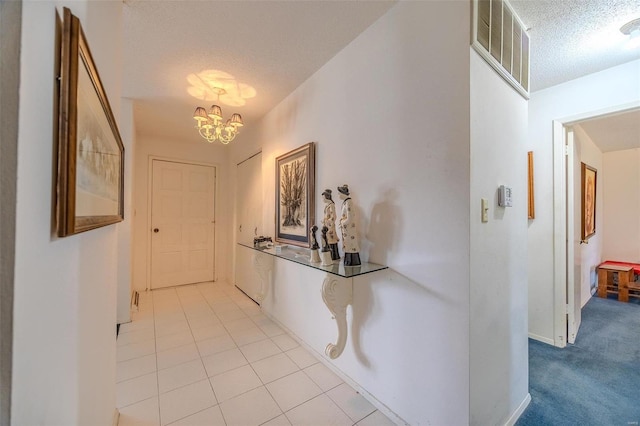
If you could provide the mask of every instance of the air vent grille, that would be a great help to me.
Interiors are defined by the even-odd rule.
[[[529,99],[529,57],[530,41],[529,36],[524,26],[509,4],[506,0],[473,0],[473,29],[472,46],[487,62],[525,98]]]

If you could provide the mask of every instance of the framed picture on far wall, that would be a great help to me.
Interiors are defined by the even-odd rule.
[[[62,31],[58,127],[57,220],[58,236],[64,237],[122,221],[124,209],[123,198],[124,147],[102,83],[78,18],[72,14],[68,8],[64,8],[63,27]]]
[[[304,247],[310,247],[310,228],[314,225],[315,215],[315,144],[311,142],[276,158],[276,198],[275,202],[276,230],[275,240],[278,242],[291,244]]]
[[[535,208],[534,185],[534,168],[533,151],[529,151],[528,154],[528,219],[535,219]]]
[[[588,239],[596,233],[596,200],[597,178],[597,173],[596,169],[589,166],[584,163],[581,163],[581,238],[583,241]]]

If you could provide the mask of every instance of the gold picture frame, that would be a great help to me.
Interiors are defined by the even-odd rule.
[[[79,20],[68,8],[64,8],[62,35],[61,39],[58,129],[57,208],[57,236],[64,237],[122,221],[124,217],[123,191],[124,187],[124,147],[108,100]]]
[[[534,187],[534,162],[533,151],[529,151],[528,154],[528,219],[535,219],[535,210]]]
[[[597,170],[581,162],[581,237],[582,241],[585,241],[594,235],[596,231],[596,204],[597,182]]]
[[[275,241],[305,247],[310,247],[310,228],[314,225],[315,217],[315,144],[311,142],[276,158],[276,198],[275,202],[276,232]]]

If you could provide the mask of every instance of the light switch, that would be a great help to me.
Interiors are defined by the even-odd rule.
[[[488,216],[489,206],[488,199],[482,197],[481,202],[481,221],[484,223],[488,222]]]

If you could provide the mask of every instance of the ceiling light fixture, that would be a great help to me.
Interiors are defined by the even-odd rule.
[[[235,113],[225,122],[222,117],[222,110],[220,106],[213,104],[208,112],[202,107],[197,107],[193,116],[197,123],[197,128],[201,136],[210,143],[212,143],[217,140],[226,145],[235,138],[239,131],[239,127],[243,127],[243,121],[240,114]],[[219,96],[225,94],[227,90],[217,87],[211,89],[217,94],[219,103]]]
[[[630,36],[630,40],[628,42],[626,47],[630,49],[636,48],[640,47],[640,18],[631,21],[622,26],[619,30],[624,34]]]

